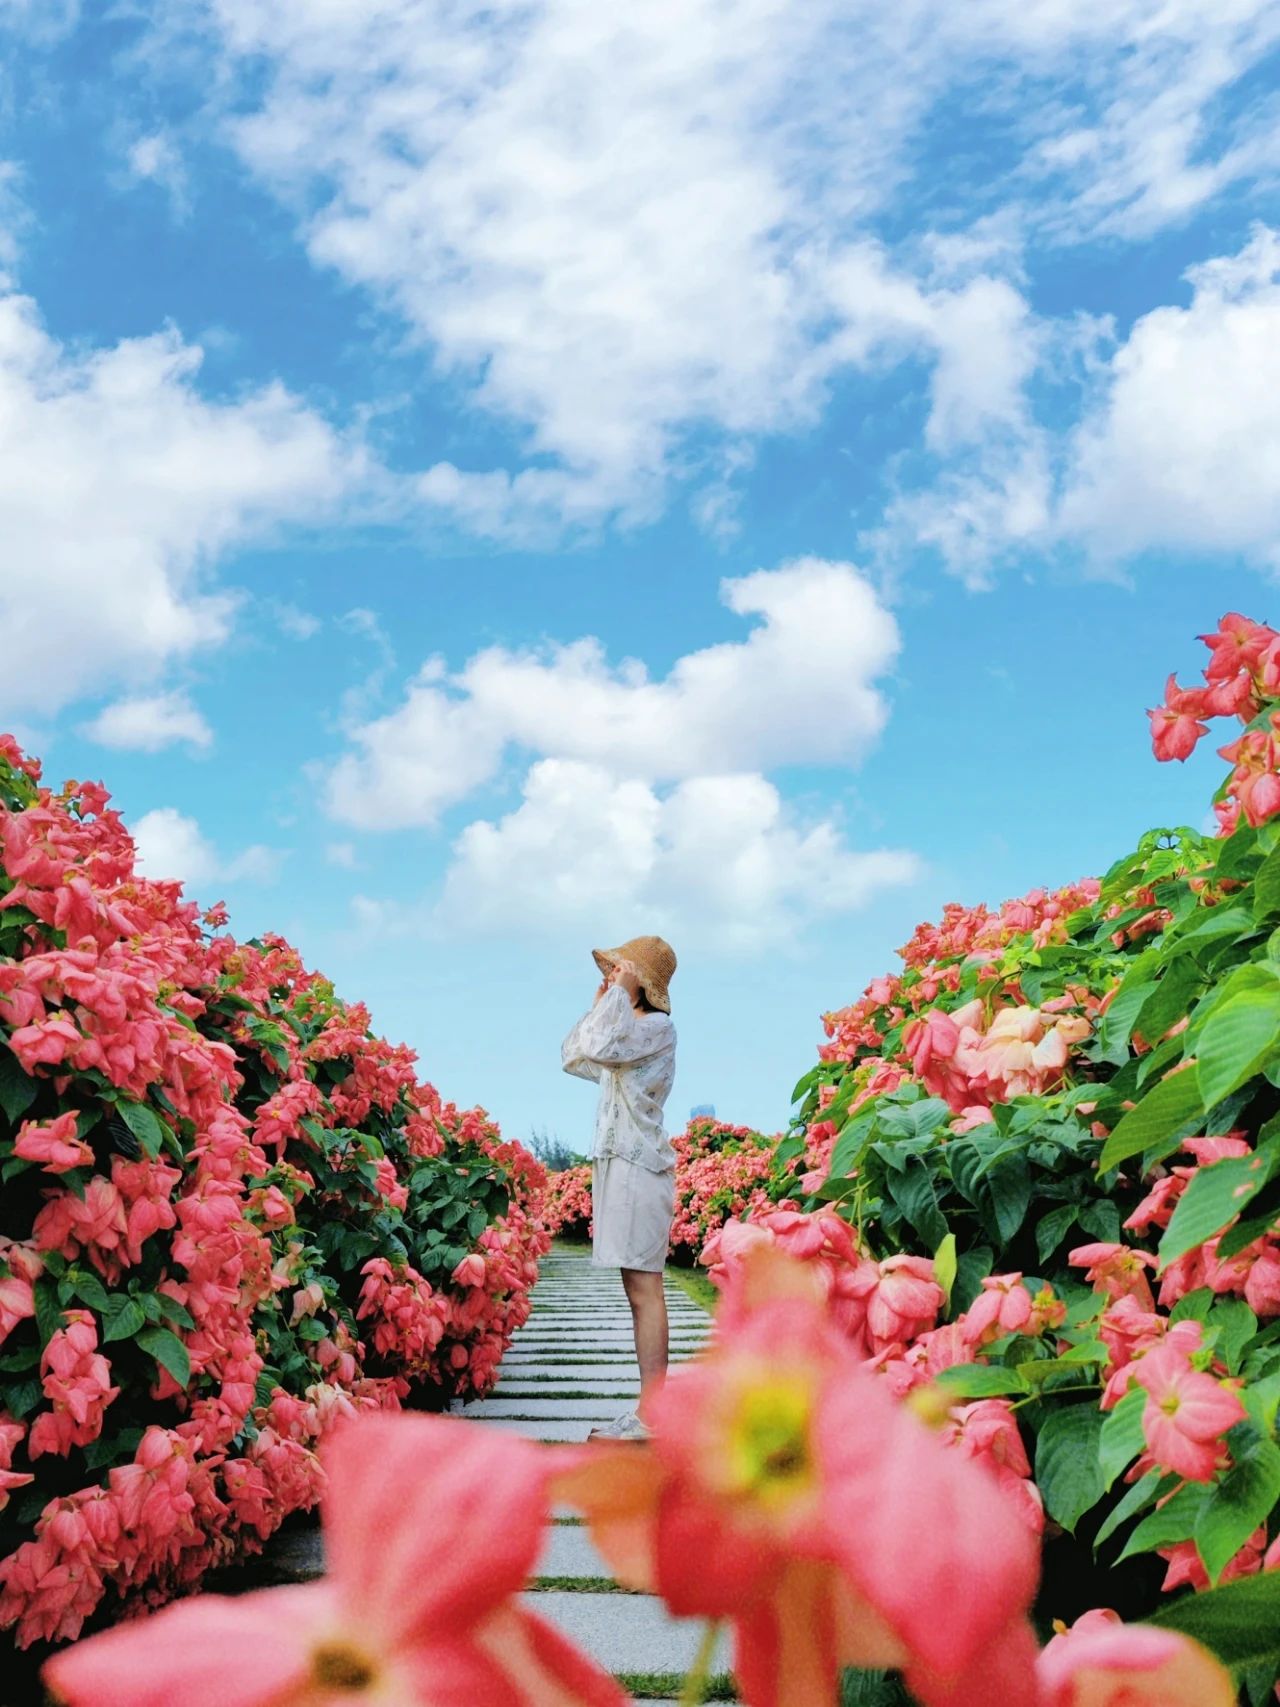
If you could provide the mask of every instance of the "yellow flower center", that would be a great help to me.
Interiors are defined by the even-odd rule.
[[[793,1377],[771,1377],[754,1382],[741,1395],[731,1423],[726,1456],[727,1481],[732,1492],[772,1508],[787,1507],[811,1489],[816,1479],[810,1440],[813,1394],[809,1382]]]
[[[376,1670],[373,1662],[355,1648],[343,1643],[322,1644],[313,1654],[313,1680],[318,1686],[351,1691],[361,1691],[369,1688],[375,1680]]]

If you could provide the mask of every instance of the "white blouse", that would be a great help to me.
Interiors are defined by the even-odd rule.
[[[638,1013],[624,987],[613,984],[586,1015],[577,1022],[562,1045],[563,1070],[578,1077],[598,1081],[601,1088],[596,1117],[593,1154],[595,1158],[618,1157],[658,1173],[674,1166],[675,1156],[662,1122],[663,1110],[674,1080],[676,1032],[667,1013]]]

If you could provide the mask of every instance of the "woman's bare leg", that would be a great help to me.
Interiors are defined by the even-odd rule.
[[[661,1383],[667,1372],[669,1352],[668,1321],[662,1273],[622,1269],[622,1280],[632,1311],[635,1342],[641,1385],[639,1412],[643,1417],[647,1401]]]

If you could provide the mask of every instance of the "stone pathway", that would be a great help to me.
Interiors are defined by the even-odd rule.
[[[466,1406],[463,1414],[486,1426],[551,1441],[584,1440],[593,1426],[634,1407],[639,1389],[629,1309],[617,1272],[593,1268],[587,1249],[560,1245],[544,1260],[528,1323],[516,1335],[492,1397]],[[619,1591],[585,1528],[566,1512],[553,1521],[529,1596],[536,1609],[629,1686],[644,1679],[642,1699],[656,1707],[676,1694],[702,1638],[701,1623],[673,1619],[655,1597]],[[696,1353],[706,1339],[710,1318],[685,1292],[669,1280],[666,1285],[673,1365]],[[727,1644],[722,1643],[716,1659],[714,1696],[722,1700],[727,1686]]]
[[[551,1441],[584,1441],[593,1426],[634,1407],[639,1389],[629,1310],[617,1271],[594,1269],[586,1247],[557,1246],[542,1265],[529,1321],[515,1336],[492,1397],[459,1408],[475,1425]],[[672,1707],[704,1633],[701,1622],[673,1619],[656,1597],[619,1590],[581,1522],[568,1509],[555,1513],[529,1594],[531,1605],[610,1671],[647,1707]],[[310,1580],[324,1573],[323,1547],[317,1522],[281,1530],[262,1557],[237,1570],[238,1582],[223,1577],[222,1590]],[[711,1326],[708,1313],[668,1278],[666,1288],[674,1365],[697,1353]],[[732,1700],[727,1641],[722,1640],[715,1659],[709,1700]]]

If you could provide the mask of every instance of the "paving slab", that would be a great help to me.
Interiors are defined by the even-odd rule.
[[[645,1595],[559,1591],[531,1592],[527,1598],[530,1609],[551,1620],[569,1639],[594,1656],[605,1668],[615,1673],[683,1673],[691,1666],[703,1637],[704,1625],[697,1620],[674,1620],[658,1600]],[[729,1668],[729,1645],[726,1636],[718,1644],[712,1669],[721,1673]]]
[[[612,1573],[595,1546],[585,1525],[554,1524],[549,1527],[547,1544],[535,1567],[535,1576],[552,1576],[612,1579]]]
[[[490,1397],[499,1399],[509,1397],[546,1398],[558,1395],[583,1394],[592,1397],[603,1394],[633,1397],[639,1392],[638,1374],[629,1379],[623,1375],[611,1378],[524,1380],[516,1378],[501,1381]]]
[[[588,1419],[526,1422],[503,1418],[477,1419],[474,1426],[516,1434],[524,1438],[548,1442],[568,1442],[579,1443],[585,1441],[594,1423]]]
[[[584,1400],[558,1398],[553,1395],[542,1399],[525,1397],[511,1398],[496,1397],[470,1404],[464,1414],[473,1418],[532,1418],[550,1420],[571,1420],[576,1418],[609,1419],[628,1408],[625,1401],[611,1401],[607,1398],[591,1398]]]
[[[506,1379],[523,1385],[532,1374],[539,1373],[554,1377],[557,1382],[591,1381],[612,1382],[620,1380],[625,1383],[634,1380],[638,1385],[638,1372],[634,1359],[620,1359],[612,1362],[584,1361],[579,1364],[558,1363],[551,1366],[540,1361],[520,1363],[508,1358],[504,1363],[505,1376],[498,1389],[500,1391]]]

